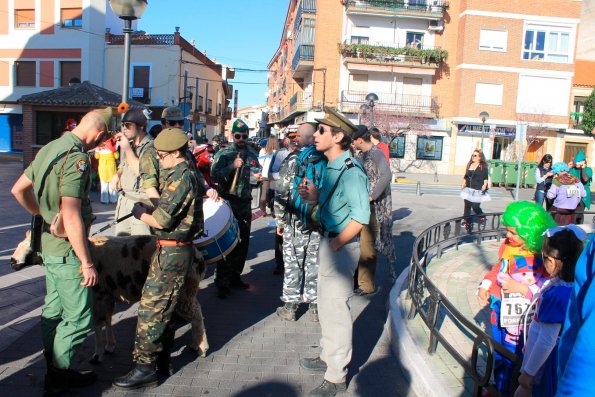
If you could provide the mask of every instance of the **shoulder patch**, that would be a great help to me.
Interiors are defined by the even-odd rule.
[[[170,191],[173,192],[177,189],[177,185],[173,183],[171,184],[166,188]]]
[[[88,167],[87,162],[83,159],[79,159],[76,164],[77,171],[82,174],[82,173],[86,172],[86,171]]]

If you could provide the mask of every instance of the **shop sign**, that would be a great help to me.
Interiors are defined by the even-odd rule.
[[[516,135],[516,127],[491,125],[487,126],[472,124],[458,124],[458,135],[478,136],[482,136],[484,133],[486,137],[491,136],[501,136],[512,137]],[[486,128],[483,131],[482,128]]]

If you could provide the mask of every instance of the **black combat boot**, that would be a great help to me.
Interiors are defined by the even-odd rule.
[[[157,357],[156,364],[156,370],[159,375],[165,376],[169,377],[169,376],[173,375],[173,368],[171,362],[171,352],[163,350],[159,353]]]
[[[61,370],[57,369],[50,365],[48,368],[44,381],[44,397],[53,397],[61,395],[67,392],[69,388],[68,376],[65,370]]]
[[[242,281],[241,277],[238,275],[236,275],[231,278],[229,286],[232,288],[239,289],[249,289],[250,285]]]
[[[287,321],[296,321],[296,317],[297,303],[293,303],[287,302],[281,307],[277,308],[276,312],[278,316]]]
[[[143,364],[137,363],[132,371],[125,375],[114,380],[113,385],[122,389],[135,389],[143,387],[155,387],[158,383],[158,376],[154,365],[150,364]]]

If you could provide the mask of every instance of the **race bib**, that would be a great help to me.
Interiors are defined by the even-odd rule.
[[[502,299],[500,311],[500,327],[518,327],[522,322],[523,317],[531,303],[531,301],[519,293],[506,293],[502,292]]]
[[[569,186],[567,189],[567,196],[568,198],[575,197],[580,197],[580,191],[579,187],[575,185],[576,186]]]

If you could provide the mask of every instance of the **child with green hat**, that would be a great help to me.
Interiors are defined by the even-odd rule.
[[[569,163],[570,170],[569,174],[578,178],[583,185],[587,194],[581,201],[576,209],[576,224],[582,224],[584,218],[583,211],[586,209],[590,209],[591,201],[591,196],[590,185],[593,174],[591,167],[588,167],[586,163],[586,157],[583,151],[581,149],[574,157],[573,162]]]

